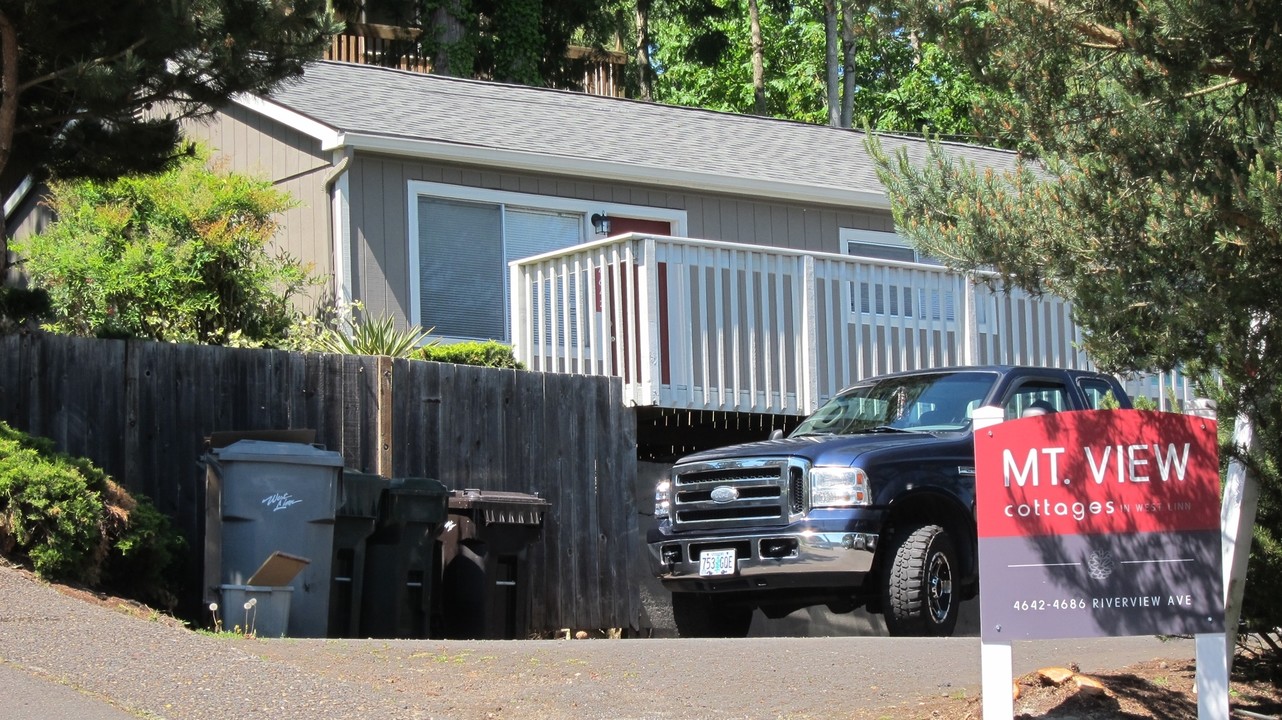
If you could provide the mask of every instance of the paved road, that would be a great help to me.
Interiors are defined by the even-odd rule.
[[[3,690],[3,700],[0,704],[0,720],[37,720],[59,718],[82,720],[136,720],[137,716],[116,707],[105,698],[93,696],[69,686],[42,677],[32,670],[0,664],[0,686]]]
[[[978,638],[894,639],[879,637],[603,640],[467,641],[301,640],[249,640],[212,637],[72,599],[5,568],[0,572],[0,720],[166,718],[172,720],[270,717],[277,720],[329,718],[507,720],[758,718],[856,718],[858,711],[894,707],[929,694],[977,693],[980,679]],[[1147,637],[1015,644],[1016,672],[1075,662],[1088,672],[1160,657],[1186,661],[1194,655],[1191,640],[1166,643]]]

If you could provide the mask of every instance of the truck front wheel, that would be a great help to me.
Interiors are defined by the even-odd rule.
[[[957,622],[959,598],[954,591],[954,575],[958,568],[956,551],[948,532],[939,525],[917,525],[907,527],[904,532],[897,533],[890,549],[884,582],[883,609],[887,626],[891,636],[951,636]]]
[[[753,608],[749,606],[727,603],[713,594],[680,592],[672,592],[672,605],[675,624],[680,637],[686,638],[703,637],[746,637],[751,624]]]

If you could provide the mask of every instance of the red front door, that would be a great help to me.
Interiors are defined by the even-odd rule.
[[[658,295],[659,331],[659,357],[662,384],[670,384],[668,309],[666,263],[659,263],[657,267],[656,291]],[[623,316],[623,328],[616,327],[614,309],[613,278],[607,273],[605,296],[609,299],[608,316],[610,324],[611,343],[623,342],[623,357],[632,357],[636,367],[641,367],[640,344],[633,341],[634,330],[639,327],[638,318]],[[611,216],[610,236],[634,233],[671,236],[672,230],[670,222]],[[619,355],[612,354],[612,374],[623,376],[625,382],[633,381],[626,367],[621,370],[618,359]],[[624,284],[623,293],[626,298],[627,282],[636,283],[638,270],[634,266],[631,273],[621,275]],[[602,309],[598,294],[598,310]]]

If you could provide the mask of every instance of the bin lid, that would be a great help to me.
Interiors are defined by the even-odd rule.
[[[535,495],[524,493],[504,491],[486,491],[474,489],[453,490],[448,499],[448,505],[451,510],[472,511],[487,523],[496,523],[541,525],[544,512],[551,506],[549,502]]]
[[[245,583],[250,586],[282,586],[289,585],[298,574],[310,563],[309,559],[275,550],[268,558]]]
[[[398,477],[390,480],[390,489],[395,492],[431,495],[436,495],[444,498],[448,492],[446,486],[441,482],[433,478],[415,477]]]
[[[444,521],[446,512],[446,499],[448,491],[444,484],[435,479],[415,477],[392,478],[385,497],[382,517],[385,522],[412,522],[438,524]]]
[[[245,439],[212,451],[218,461],[245,461],[268,462],[336,467],[341,467],[343,462],[341,453],[327,450],[309,444]]]
[[[383,492],[389,485],[391,480],[385,476],[344,468],[342,477],[343,499],[336,511],[336,516],[374,518],[378,517],[380,500]]]

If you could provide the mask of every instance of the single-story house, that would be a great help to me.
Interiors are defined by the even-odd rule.
[[[1089,363],[1074,347],[1075,331],[1065,303],[991,293],[923,258],[896,234],[889,204],[860,131],[571,92],[453,78],[374,66],[325,61],[266,97],[243,96],[186,131],[225,158],[230,169],[269,178],[299,202],[283,216],[279,245],[333,279],[327,295],[339,304],[358,301],[373,314],[386,313],[447,339],[494,339],[512,343],[531,369],[620,375],[638,407],[793,415],[804,413],[844,384],[881,371],[967,362],[1041,362],[1074,367]],[[1015,162],[1010,152],[949,143],[948,153],[981,166],[1007,168]],[[28,202],[6,204],[7,226],[17,231],[40,221]],[[922,138],[882,137],[886,149],[922,159],[928,146]]]

